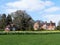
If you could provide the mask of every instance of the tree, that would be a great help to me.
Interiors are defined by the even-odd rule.
[[[29,30],[29,26],[30,27],[34,26],[32,25],[34,21],[33,20],[25,11],[19,10],[11,14],[13,17],[13,23],[14,23],[19,26],[20,30]],[[32,20],[32,21],[31,22],[31,20]]]
[[[11,15],[8,14],[7,18],[6,19],[6,25],[8,25],[12,23],[12,19]]]
[[[5,28],[6,24],[6,14],[2,14],[2,16],[0,18],[0,28],[3,29]]]
[[[56,29],[59,30],[60,30],[60,21],[59,21],[57,26]]]

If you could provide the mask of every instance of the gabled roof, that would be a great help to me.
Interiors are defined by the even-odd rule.
[[[51,24],[53,26],[55,26],[55,23],[48,23],[45,25],[49,26]]]

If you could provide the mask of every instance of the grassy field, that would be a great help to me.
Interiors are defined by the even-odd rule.
[[[37,34],[35,35],[33,34],[29,35],[31,34],[27,35],[29,34],[26,34],[22,35],[0,35],[0,45],[60,45],[60,34]]]

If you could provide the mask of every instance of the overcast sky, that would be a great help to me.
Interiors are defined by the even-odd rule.
[[[49,23],[50,20],[57,23],[60,19],[60,0],[0,0],[0,14],[4,13],[9,14],[7,13],[15,12],[17,10],[26,10],[27,13],[30,14],[31,17],[35,20],[39,20],[48,21]]]

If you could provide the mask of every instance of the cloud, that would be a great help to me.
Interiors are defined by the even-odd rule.
[[[38,0],[18,0],[18,1],[6,3],[5,6],[9,8],[7,9],[11,12],[15,10],[20,10],[33,11],[37,11],[40,10],[38,11],[45,9],[47,7],[54,5],[54,3],[50,1],[46,1]]]
[[[54,5],[54,3],[50,1],[46,1],[45,4],[46,6],[50,6]]]
[[[44,12],[49,13],[55,12],[59,10],[60,10],[60,7],[59,7],[53,6],[55,7],[51,7],[44,10]]]
[[[39,14],[38,14],[38,16],[36,15],[37,17],[36,19],[38,19],[38,17],[39,17],[40,20],[40,17],[39,16],[40,14],[41,18],[42,16],[41,20],[43,17],[45,19],[48,21],[53,20],[51,21],[58,22],[60,19],[60,14],[55,15],[57,14],[50,14],[57,11],[60,11],[60,7],[55,6],[55,3],[51,1],[45,0],[47,1],[39,0],[17,0],[19,1],[9,2],[2,6],[2,7],[5,11],[7,13],[15,12],[17,10],[26,10],[28,12],[35,12],[31,14],[33,15],[38,13],[39,12],[41,13]],[[57,18],[58,16],[58,20]],[[1,6],[0,5],[0,7],[1,7]],[[33,17],[34,19],[34,16]]]
[[[48,14],[44,16],[43,14],[43,18],[47,20],[48,22],[51,21],[55,22],[56,24],[57,25],[60,19],[60,14],[56,15],[57,14]]]

